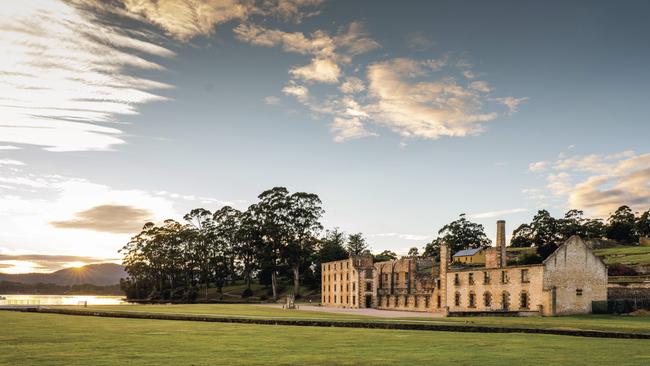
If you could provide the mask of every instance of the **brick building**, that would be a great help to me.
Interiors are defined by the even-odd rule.
[[[433,259],[407,258],[372,264],[372,257],[356,257],[346,260],[322,264],[323,282],[322,305],[329,306],[354,308],[369,307],[383,309],[436,312],[446,316],[473,313],[507,313],[521,315],[543,315],[548,316],[591,312],[592,301],[607,300],[607,268],[584,241],[575,236],[560,245],[557,250],[540,264],[518,265],[508,265],[505,247],[505,221],[498,221],[496,247],[485,248],[485,264],[452,263],[446,245],[441,245],[440,254],[441,261],[435,264]]]

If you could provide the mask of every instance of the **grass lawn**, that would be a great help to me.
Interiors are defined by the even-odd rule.
[[[383,318],[352,314],[333,313],[299,310],[286,310],[269,306],[238,304],[196,304],[194,305],[137,305],[95,306],[89,307],[90,310],[133,311],[151,313],[166,313],[195,314],[221,316],[238,316],[275,317],[304,319],[311,318],[351,321],[398,321],[402,322],[423,321],[443,324],[450,323],[461,325],[478,325],[500,327],[549,328],[564,329],[577,329],[624,332],[646,333],[650,334],[650,316],[587,315],[560,317],[460,317],[438,318],[428,317],[406,318]]]
[[[482,365],[574,365],[578,364],[599,365],[640,365],[650,363],[647,340],[624,340],[524,334],[489,334],[360,329],[276,326],[89,317],[0,311],[0,365],[305,365]]]
[[[614,264],[637,265],[650,264],[650,247],[632,246],[622,246],[618,247],[606,248],[593,250],[597,256],[602,257],[604,262],[607,264]]]

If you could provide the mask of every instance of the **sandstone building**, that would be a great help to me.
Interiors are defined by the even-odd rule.
[[[508,265],[505,247],[505,221],[497,221],[497,246],[484,249],[485,262],[452,262],[446,245],[441,245],[439,263],[434,263],[433,259],[407,258],[373,264],[371,256],[355,257],[345,260],[322,264],[322,306],[353,308],[369,308],[436,312],[445,316],[466,314],[495,313],[548,316],[591,312],[592,301],[607,300],[607,268],[584,241],[575,236],[560,245],[557,250],[541,263],[525,265]]]

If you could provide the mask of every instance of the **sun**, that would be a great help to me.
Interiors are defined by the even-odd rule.
[[[72,261],[74,262],[69,262],[65,264],[65,267],[68,268],[73,268],[78,269],[86,265],[86,263],[78,261]]]

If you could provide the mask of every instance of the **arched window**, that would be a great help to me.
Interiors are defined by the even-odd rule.
[[[490,292],[485,292],[483,295],[484,302],[484,306],[487,308],[490,308],[491,306],[492,297]]]
[[[523,309],[528,309],[529,307],[529,296],[527,292],[526,291],[522,291],[520,295],[520,308]]]
[[[501,300],[502,309],[504,310],[508,310],[509,308],[510,296],[508,292],[506,291],[505,291],[502,293]]]
[[[470,291],[468,300],[469,304],[468,306],[471,308],[475,308],[476,306],[476,297],[474,292],[472,291]]]
[[[460,292],[456,292],[455,294],[454,303],[456,307],[460,306],[461,300],[461,296]]]

